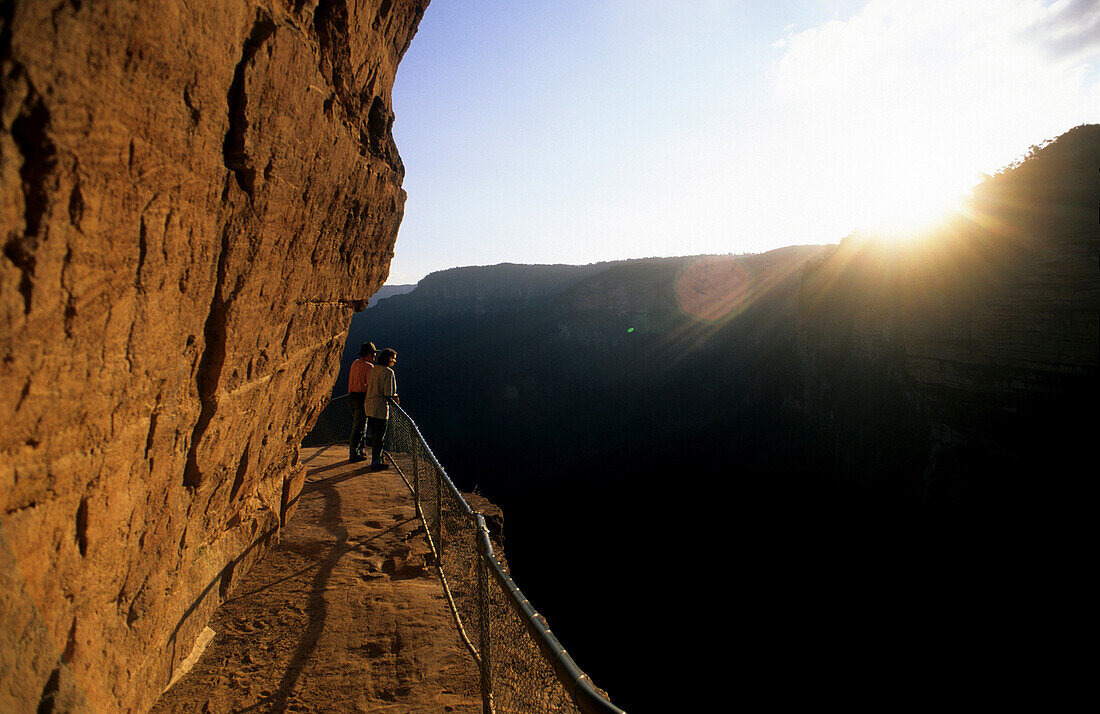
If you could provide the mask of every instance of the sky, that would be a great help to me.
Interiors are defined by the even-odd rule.
[[[836,242],[857,228],[904,230],[940,213],[979,180],[1078,124],[1100,122],[1100,0],[583,0],[432,0],[397,73],[393,95],[394,135],[406,169],[407,203],[387,284],[412,284],[430,272],[458,266],[510,263],[585,263],[639,257],[760,252],[788,245]]]

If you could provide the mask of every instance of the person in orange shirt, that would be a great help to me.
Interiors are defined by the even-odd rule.
[[[371,342],[363,342],[360,348],[359,357],[351,365],[349,373],[348,392],[348,400],[353,416],[353,422],[349,448],[349,458],[352,463],[365,460],[362,443],[367,421],[364,406],[368,383],[377,351],[375,345]]]

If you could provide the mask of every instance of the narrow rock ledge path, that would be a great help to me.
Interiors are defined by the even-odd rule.
[[[296,512],[282,532],[279,545],[240,581],[208,625],[216,633],[191,670],[168,689],[151,711],[155,713],[341,712],[481,712],[476,666],[458,638],[409,490],[394,469],[371,474],[365,462],[350,464],[344,445],[301,450],[308,473]]]

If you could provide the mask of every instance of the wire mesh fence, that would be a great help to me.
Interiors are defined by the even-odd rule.
[[[353,417],[352,411],[346,395],[335,399],[331,399],[321,412],[313,428],[305,437],[302,442],[302,447],[314,447],[350,441]]]
[[[537,712],[623,713],[580,670],[549,629],[544,618],[533,609],[494,553],[484,519],[472,510],[439,463],[415,423],[401,407],[392,404],[384,448],[413,493],[418,515],[422,519],[459,633],[479,668],[484,712],[525,714]],[[350,440],[351,412],[345,397],[331,400],[302,446],[316,446]]]

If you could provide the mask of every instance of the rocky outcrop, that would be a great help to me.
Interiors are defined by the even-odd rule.
[[[297,447],[330,392],[350,317],[385,280],[403,207],[402,164],[392,141],[390,91],[399,61],[429,0],[254,0],[230,3],[132,0],[106,3],[5,1],[0,4],[0,242],[0,412],[6,420],[0,436],[0,711],[140,711],[149,707],[233,583],[277,538],[303,482]]]

